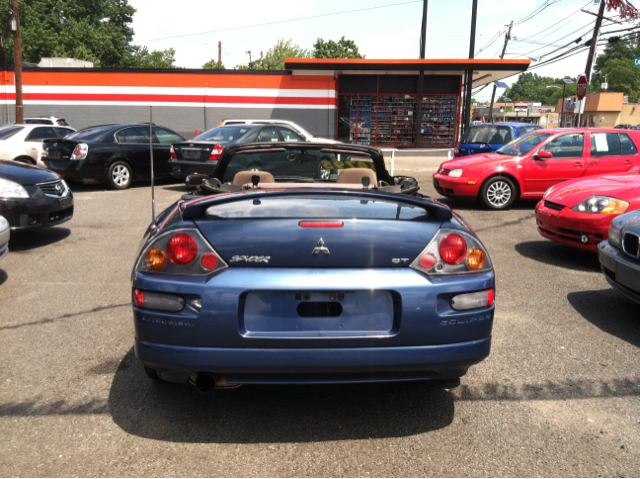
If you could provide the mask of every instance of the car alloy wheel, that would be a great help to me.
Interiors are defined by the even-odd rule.
[[[510,185],[503,181],[496,181],[491,184],[487,190],[487,198],[490,204],[495,207],[501,208],[505,206],[510,200],[512,195],[512,191]]]
[[[114,183],[120,187],[124,187],[129,181],[130,177],[130,173],[127,167],[123,165],[118,165],[113,169],[112,174],[112,178]]]

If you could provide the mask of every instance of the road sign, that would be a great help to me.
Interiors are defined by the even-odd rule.
[[[577,99],[579,100],[583,100],[587,92],[588,87],[588,83],[586,77],[587,76],[583,74],[578,77],[577,86]]]
[[[638,67],[639,65],[640,67],[640,57],[636,57],[635,59],[634,57],[634,66]]]

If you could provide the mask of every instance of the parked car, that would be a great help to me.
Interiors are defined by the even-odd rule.
[[[58,174],[39,167],[17,162],[0,160],[0,213],[8,222],[12,230],[26,230],[58,225],[71,219],[74,211],[74,201],[72,192]]]
[[[36,117],[26,118],[23,120],[24,124],[38,124],[45,125],[66,126],[70,126],[64,118],[61,118],[52,116],[50,117]]]
[[[493,152],[508,143],[528,133],[542,129],[542,127],[534,124],[513,122],[503,122],[505,123],[483,124],[471,125],[461,139],[458,146],[454,150],[454,157],[463,157],[476,154],[487,153]]]
[[[497,210],[510,208],[517,199],[540,199],[552,185],[572,179],[608,173],[625,172],[640,164],[638,149],[640,142],[640,131],[627,130],[581,128],[577,129],[549,129],[533,132],[506,145],[494,153],[477,155],[444,162],[433,177],[435,189],[444,197],[478,199],[488,208]]]
[[[76,130],[69,127],[47,126],[36,124],[30,124],[28,125],[12,125],[6,128],[0,129],[0,159],[16,161],[35,165],[37,164],[43,166],[41,159],[42,151],[42,141],[45,139],[63,138]]]
[[[243,145],[235,144],[224,149],[213,178],[206,179],[195,192],[189,194],[160,214],[146,232],[132,275],[132,301],[135,330],[135,351],[150,376],[176,382],[192,381],[200,391],[246,383],[318,383],[458,378],[489,354],[494,310],[495,276],[486,248],[464,222],[445,205],[420,194],[415,179],[389,176],[380,149],[355,145],[279,142]],[[342,168],[337,178],[321,179],[320,168]],[[264,165],[260,171],[246,170],[246,164],[258,160]]]
[[[8,252],[8,247],[10,236],[10,227],[8,221],[2,216],[0,216],[0,258],[4,257]]]
[[[629,124],[620,124],[613,127],[615,129],[634,129],[634,126],[633,126]]]
[[[607,282],[615,289],[635,302],[640,304],[640,210],[636,210],[613,219],[610,226],[607,241],[603,241],[598,247],[599,261]]]
[[[536,220],[539,233],[546,238],[581,249],[593,252],[597,252],[597,245],[606,238],[612,219],[629,210],[640,209],[640,169],[636,168],[634,172],[625,174],[601,175],[573,180],[558,184],[550,188],[536,207]]]
[[[172,145],[170,157],[171,171],[172,176],[179,178],[184,178],[189,175],[197,173],[212,175],[224,148],[232,144],[243,144],[257,142],[303,142],[307,140],[287,126],[278,124],[240,124],[217,127],[207,131],[193,139]]]
[[[270,125],[274,124],[283,126],[293,130],[294,132],[303,137],[306,141],[320,143],[334,143],[336,140],[318,137],[315,136],[298,124],[292,121],[273,119],[261,119],[257,120],[245,119],[227,119],[220,122],[219,126],[247,124]]]
[[[150,129],[149,124],[114,124],[90,127],[79,131],[59,140],[48,140],[43,142],[42,160],[47,168],[57,172],[66,179],[75,181],[90,180],[104,181],[113,189],[124,189],[130,187],[133,181],[150,179],[151,174]],[[169,161],[171,144],[185,140],[181,135],[165,127],[153,125],[153,144],[154,176],[158,178],[171,176]]]

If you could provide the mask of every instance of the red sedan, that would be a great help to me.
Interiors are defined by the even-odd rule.
[[[626,174],[602,175],[565,182],[551,187],[536,207],[536,220],[539,233],[545,238],[596,253],[598,243],[606,239],[611,220],[624,212],[640,209],[640,169],[636,167],[633,171]]]
[[[640,144],[640,131],[608,129],[577,128],[539,130],[517,139],[493,153],[474,155],[442,163],[433,178],[435,188],[442,196],[478,199],[490,209],[499,210],[509,208],[518,199],[540,199],[547,189],[558,183],[586,176],[625,172],[636,166],[640,166],[639,148]]]

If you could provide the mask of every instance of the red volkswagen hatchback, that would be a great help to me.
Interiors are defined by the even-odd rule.
[[[628,211],[640,209],[640,169],[636,167],[626,174],[602,175],[569,181],[557,185],[549,189],[542,200],[536,205],[536,220],[539,234],[549,239],[592,252],[597,252],[597,245],[607,238],[608,229],[613,218]]]
[[[510,208],[518,198],[533,199],[542,198],[546,190],[557,183],[586,176],[625,172],[640,164],[639,148],[640,142],[640,131],[624,131],[612,129],[579,128],[575,129],[556,129],[540,130],[517,139],[493,153],[475,155],[442,163],[433,178],[435,189],[444,196],[479,199],[487,208],[498,210]]]

